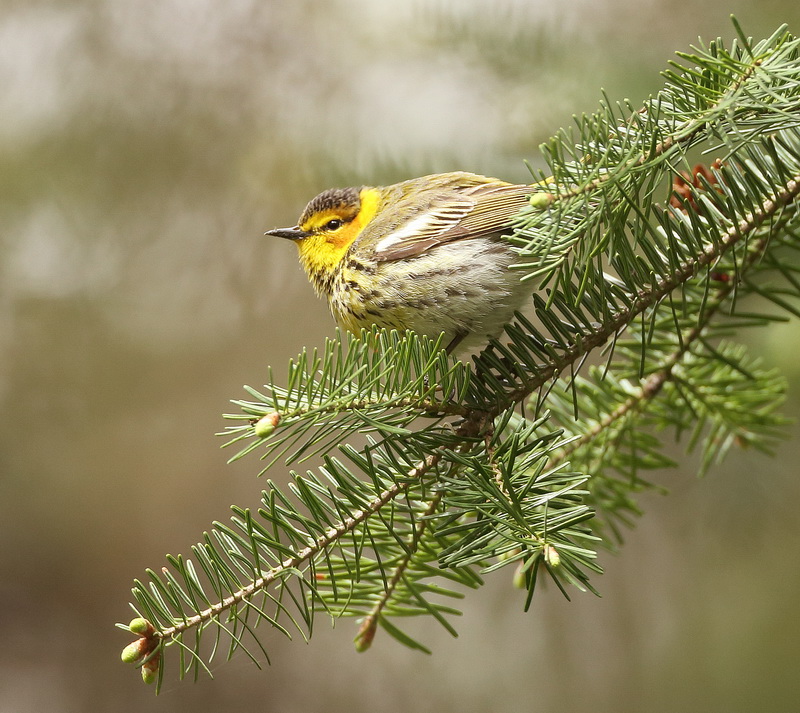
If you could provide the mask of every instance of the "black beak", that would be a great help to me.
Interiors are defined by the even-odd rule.
[[[278,228],[265,232],[265,235],[273,236],[293,240],[299,240],[309,236],[309,233],[300,229],[298,225],[291,228]]]

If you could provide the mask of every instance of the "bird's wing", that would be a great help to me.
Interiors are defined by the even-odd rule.
[[[378,261],[391,261],[419,255],[442,243],[494,234],[510,229],[510,220],[526,205],[528,196],[537,190],[532,186],[491,183],[468,187],[460,191],[446,194],[422,213],[380,239],[373,250]]]

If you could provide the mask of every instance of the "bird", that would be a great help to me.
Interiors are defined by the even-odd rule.
[[[521,282],[517,273],[509,269],[518,257],[513,245],[502,237],[513,232],[511,221],[530,200],[531,196],[541,191],[541,186],[509,183],[499,179],[466,172],[451,172],[424,176],[385,186],[368,186],[327,189],[311,200],[302,212],[296,226],[266,231],[265,235],[288,239],[297,245],[301,265],[317,294],[327,299],[333,317],[341,329],[356,333],[373,325],[402,332],[409,330],[432,339],[440,338],[448,353],[480,347],[498,336],[532,292],[531,284]]]

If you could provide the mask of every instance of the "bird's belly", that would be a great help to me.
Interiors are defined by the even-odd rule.
[[[468,347],[480,344],[497,335],[532,291],[531,286],[519,283],[519,274],[508,269],[515,256],[507,244],[492,238],[476,238],[442,245],[417,257],[375,264],[371,272],[343,270],[329,297],[330,306],[338,325],[351,332],[373,325],[401,330],[409,329],[432,338],[444,333],[444,345],[458,335],[469,335],[465,341]]]

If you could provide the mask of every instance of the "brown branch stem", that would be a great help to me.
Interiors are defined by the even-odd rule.
[[[396,565],[392,576],[387,583],[386,588],[381,596],[364,619],[359,629],[357,640],[368,646],[371,641],[378,623],[380,615],[390,600],[397,586],[411,563],[417,548],[417,544],[423,536],[430,523],[430,519],[425,519],[436,511],[444,495],[444,491],[438,491],[431,500],[422,517],[416,524],[411,535],[410,540],[407,544],[407,552]]]

